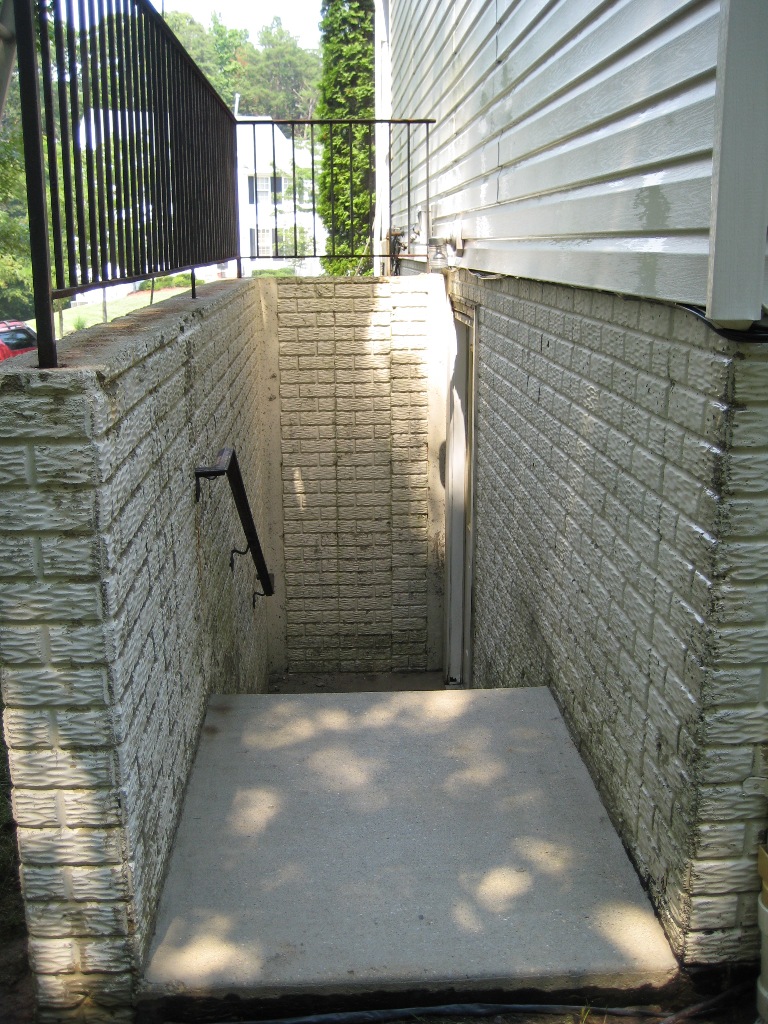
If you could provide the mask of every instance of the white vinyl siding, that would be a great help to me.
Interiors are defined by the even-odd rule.
[[[391,30],[393,117],[435,117],[430,139],[432,234],[463,238],[465,267],[705,305],[707,295],[716,78],[720,0],[501,0],[497,2],[393,0]],[[412,208],[427,204],[422,164],[412,191]],[[394,223],[406,222],[402,210],[394,211]]]

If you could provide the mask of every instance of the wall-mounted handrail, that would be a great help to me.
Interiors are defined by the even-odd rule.
[[[248,545],[245,551],[250,551],[263,592],[263,596],[272,596],[274,592],[274,577],[269,572],[265,561],[234,448],[226,447],[219,451],[215,464],[209,467],[203,466],[195,468],[196,490],[196,501],[200,500],[200,478],[210,479],[225,475],[228,479],[238,513]]]

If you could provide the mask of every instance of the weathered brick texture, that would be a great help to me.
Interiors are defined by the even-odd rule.
[[[442,656],[439,631],[440,581],[434,565],[441,559],[442,490],[437,473],[439,440],[429,428],[436,400],[444,420],[445,365],[434,329],[435,314],[445,302],[441,281],[423,277],[404,280],[318,278],[279,282],[279,347],[286,582],[287,664],[291,671],[364,672],[438,669]]]
[[[454,295],[477,307],[478,357],[474,643],[477,686],[548,685],[553,689],[614,821],[647,884],[676,950],[688,963],[746,960],[757,954],[755,853],[766,822],[766,801],[748,780],[765,776],[768,562],[768,345],[733,345],[684,310],[592,292],[511,279],[483,282],[463,272],[452,279]]]
[[[241,558],[230,572],[229,551],[244,542],[226,482],[204,482],[200,504],[195,503],[194,467],[211,462],[226,443],[236,447],[257,523],[275,522],[269,499],[268,421],[277,380],[264,373],[266,340],[276,332],[275,284],[237,283],[212,289],[191,308],[189,300],[174,300],[80,335],[61,345],[62,370],[38,371],[24,358],[5,362],[0,370],[0,650],[5,734],[9,747],[32,965],[37,975],[41,1020],[129,1020],[133,982],[146,945],[209,689],[255,690],[264,686],[269,669],[269,606],[251,598],[257,582],[251,561]],[[280,537],[264,534],[268,560],[278,552]]]

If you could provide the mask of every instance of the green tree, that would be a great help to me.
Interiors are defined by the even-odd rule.
[[[374,214],[374,181],[372,129],[365,125],[325,126],[321,133],[323,159],[319,182],[318,210],[328,231],[329,248],[342,253],[362,253],[367,251]],[[322,118],[373,118],[375,106],[374,55],[374,0],[323,0],[321,26],[322,73],[317,117]],[[335,274],[371,272],[372,260],[331,256],[323,260],[326,271]]]
[[[31,319],[34,315],[31,263],[21,120],[17,72],[14,72],[4,112],[0,124],[0,318]]]
[[[249,40],[247,31],[227,28],[218,14],[213,13],[211,21],[211,32],[216,69],[211,80],[214,87],[229,107],[233,107],[236,93],[241,92],[243,88],[243,69],[241,58],[243,51],[253,48]]]
[[[248,52],[254,49],[248,38],[247,31],[227,28],[218,14],[212,14],[210,29],[207,29],[188,14],[180,12],[168,12],[166,22],[192,58],[227,105],[233,107],[236,94],[244,89],[244,63],[248,58]]]
[[[186,13],[172,12],[166,16],[167,24],[225,102],[231,109],[236,94],[240,95],[239,112],[264,115],[281,119],[311,118],[317,101],[320,70],[320,58],[318,52],[301,48],[296,38],[283,27],[279,17],[260,31],[256,47],[249,39],[246,31],[227,28],[217,14],[213,15],[209,30]]]
[[[296,38],[282,26],[281,18],[277,17],[260,31],[256,47],[247,48],[241,52],[243,79],[240,110],[253,114],[264,114],[277,119],[311,118],[317,103],[320,72],[320,58],[318,52],[301,48]]]

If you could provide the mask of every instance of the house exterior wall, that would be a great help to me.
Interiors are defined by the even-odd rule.
[[[421,277],[408,280],[359,278],[279,280],[280,405],[286,573],[286,663],[289,671],[379,672],[439,669],[442,663],[442,575],[444,552],[444,486],[440,478],[440,447],[445,438],[445,331],[452,327],[442,278]]]
[[[191,311],[188,298],[171,301],[76,336],[60,344],[61,370],[34,370],[28,356],[5,362],[0,372],[0,669],[32,966],[37,978],[41,1020],[130,1020],[132,987],[145,949],[209,690],[263,689],[272,662],[282,663],[279,601],[252,603],[256,572],[245,558],[229,569],[229,549],[242,545],[242,531],[225,481],[203,482],[200,504],[195,503],[194,468],[214,461],[219,447],[235,445],[269,564],[280,575],[281,523],[269,490],[279,483],[279,451],[267,420],[278,392],[264,344],[277,333],[275,284],[238,282],[214,287]]]
[[[750,151],[750,139],[768,137],[768,101],[764,102],[763,59],[746,41],[765,38],[765,5],[712,0],[580,0],[496,2],[393,0],[391,6],[392,117],[435,117],[430,139],[430,234],[463,241],[462,267],[705,306],[715,319],[760,319],[760,294],[768,301],[764,275],[768,187],[753,169],[765,162]],[[411,207],[427,209],[424,161],[414,167]],[[725,76],[728,18],[733,22],[733,55],[727,64],[741,74]],[[406,157],[405,142],[393,154],[393,180],[397,180]],[[402,202],[393,212],[394,224],[404,225],[406,216]],[[715,223],[719,224],[717,261],[713,242]],[[757,278],[757,290],[742,283]],[[736,217],[747,202],[746,219]],[[389,24],[379,17],[380,33]]]
[[[687,964],[750,960],[758,953],[756,847],[766,825],[766,801],[758,792],[766,771],[766,709],[768,484],[766,470],[768,345],[727,342],[690,313],[666,305],[511,278],[485,282],[464,271],[451,275],[451,295],[465,308],[476,306],[475,545],[473,630],[475,686],[551,686],[615,824],[654,900],[675,951]]]

